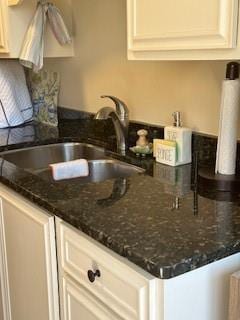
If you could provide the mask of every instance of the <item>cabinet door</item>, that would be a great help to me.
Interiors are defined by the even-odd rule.
[[[59,316],[56,254],[54,241],[55,237],[54,230],[54,220],[42,211],[24,201],[21,197],[15,196],[13,192],[5,192],[1,187],[0,192],[1,201],[0,220],[1,256],[1,266],[4,282],[4,300],[3,307],[5,311],[5,320],[58,320]]]
[[[103,304],[90,293],[80,285],[75,285],[73,281],[66,277],[63,277],[62,291],[62,301],[63,307],[62,314],[62,320],[121,320],[118,316],[114,314]]]
[[[5,0],[0,0],[0,53],[6,53],[8,52],[7,37],[7,29],[6,25],[7,17],[7,1]]]
[[[1,286],[1,278],[0,280],[0,319],[3,320],[4,320],[3,307],[3,296]]]
[[[239,0],[183,0],[179,1],[173,0],[128,0],[128,47],[130,51],[148,51],[181,50],[206,49],[229,48],[235,48],[237,40],[238,4]]]

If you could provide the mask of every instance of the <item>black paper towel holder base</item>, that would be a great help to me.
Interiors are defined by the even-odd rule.
[[[240,193],[240,174],[230,175],[216,174],[215,172],[215,168],[213,167],[208,168],[210,167],[206,168],[199,168],[198,175],[198,183],[199,187],[203,187],[210,192],[211,190],[214,191],[229,192],[236,193]]]

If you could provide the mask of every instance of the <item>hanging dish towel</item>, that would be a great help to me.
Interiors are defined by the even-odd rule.
[[[0,128],[4,128],[17,126],[31,120],[33,115],[33,109],[29,93],[26,82],[26,79],[23,67],[19,63],[18,61],[10,60],[0,60]]]
[[[58,10],[56,6],[46,1],[42,0],[38,1],[37,8],[36,12],[30,24],[26,34],[24,40],[20,55],[20,60],[21,64],[28,68],[30,68],[37,72],[43,67],[44,43],[44,39],[46,23],[48,18],[48,20],[51,28],[56,38],[61,45],[67,44],[71,42],[71,38],[59,10]]]
[[[70,44],[72,40],[67,28],[62,17],[60,12],[57,7],[50,3],[48,4],[47,17],[52,31],[60,45],[63,45]]]

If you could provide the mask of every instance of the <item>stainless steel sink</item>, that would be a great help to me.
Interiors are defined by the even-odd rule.
[[[140,168],[130,165],[124,163],[116,160],[105,159],[101,160],[89,160],[89,176],[85,177],[81,177],[74,180],[78,183],[99,182],[104,181],[108,179],[125,178],[135,174],[144,172],[144,170]],[[31,172],[35,174],[50,182],[54,182],[50,169],[47,168],[33,171]]]
[[[128,177],[134,174],[143,173],[145,170],[129,164],[111,158],[106,156],[104,149],[96,147],[92,145],[83,143],[60,143],[58,144],[54,144],[9,151],[1,153],[0,156],[7,161],[16,165],[17,166],[41,177],[45,180],[53,182],[51,172],[49,169],[49,164],[69,161],[82,158],[87,159],[89,163],[89,169],[90,173],[88,177],[82,177],[77,179],[80,183],[97,182],[122,177]]]
[[[26,169],[34,169],[32,170],[47,168],[50,164],[69,161],[78,159],[83,158],[89,160],[102,159],[106,158],[105,155],[104,149],[96,147],[92,145],[83,143],[60,143],[58,144],[53,144],[22,149],[9,151],[1,153],[0,156],[6,160],[12,163],[21,168]]]

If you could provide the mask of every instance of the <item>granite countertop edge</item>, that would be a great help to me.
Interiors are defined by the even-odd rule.
[[[229,256],[240,252],[240,238],[237,243],[233,243],[231,248],[226,248],[222,247],[213,257],[212,254],[207,254],[202,255],[196,254],[194,256],[184,259],[186,260],[173,265],[160,265],[146,259],[138,255],[134,254],[128,246],[121,246],[105,233],[105,235],[92,227],[80,222],[75,223],[73,220],[68,220],[64,214],[58,209],[28,190],[13,182],[0,176],[0,182],[2,183],[27,199],[34,204],[48,211],[49,214],[60,218],[65,222],[76,228],[106,247],[140,267],[154,276],[162,280],[165,280],[173,278],[207,265]],[[99,239],[100,232],[101,234]]]

